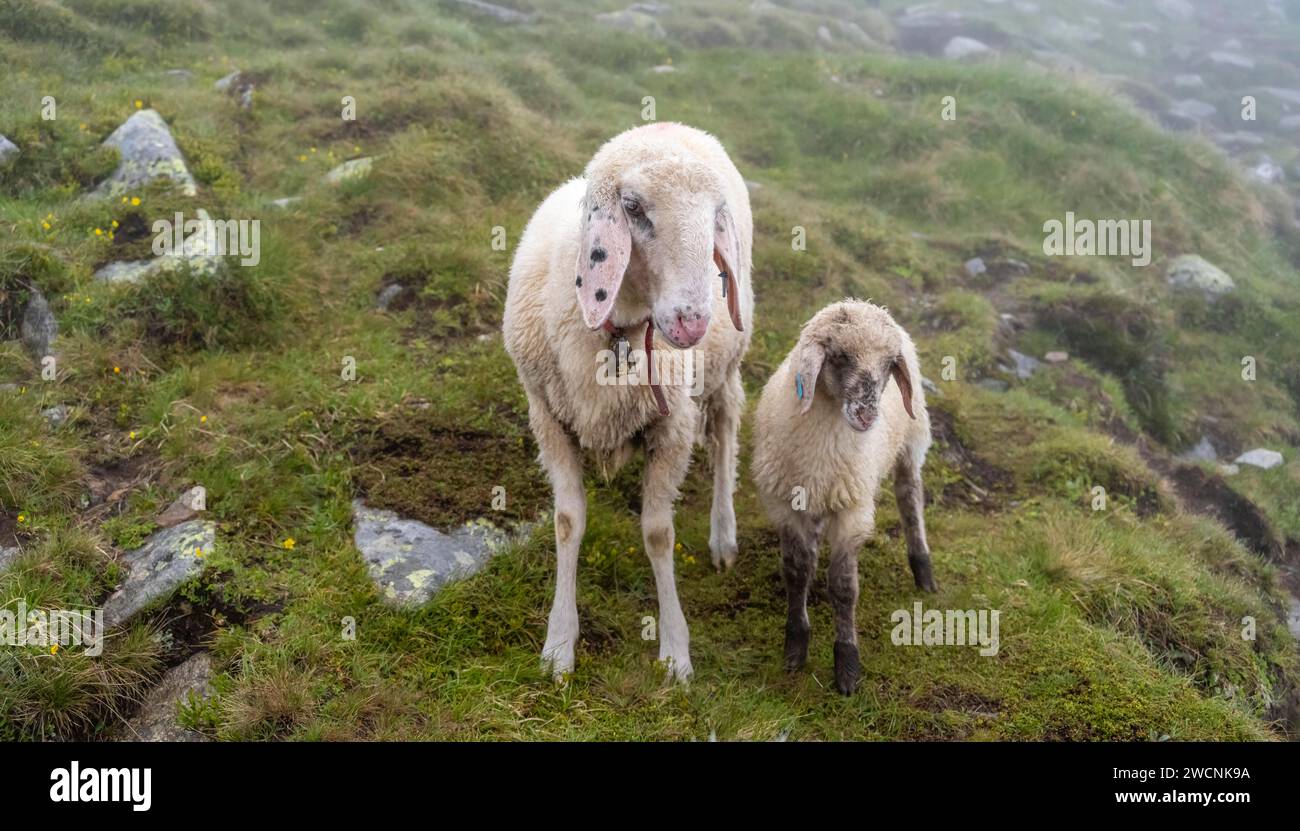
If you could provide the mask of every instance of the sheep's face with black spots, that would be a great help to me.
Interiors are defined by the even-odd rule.
[[[683,153],[654,154],[646,150],[632,163],[605,171],[590,181],[583,205],[583,229],[576,282],[579,302],[587,326],[598,329],[613,314],[621,287],[625,296],[619,307],[620,326],[647,318],[674,347],[688,348],[699,342],[707,331],[720,272],[727,272],[739,258],[734,225],[726,208],[721,179],[711,168]]]
[[[795,356],[796,394],[800,397],[802,412],[808,412],[816,394],[825,395],[838,406],[846,423],[855,431],[866,432],[877,423],[882,399],[892,378],[897,383],[908,413],[912,414],[912,392],[910,375],[902,355],[902,333],[888,313],[880,307],[857,301],[844,301],[825,308],[805,325]]]

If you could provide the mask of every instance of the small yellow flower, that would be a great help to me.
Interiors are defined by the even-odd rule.
[[[317,153],[317,148],[315,147],[311,147],[309,151],[313,154]]]
[[[26,516],[23,514],[19,514],[17,518],[17,522],[21,523],[25,523],[26,521]]]
[[[289,550],[293,550],[296,544],[296,540],[292,537],[288,537],[283,541],[282,545],[284,549]]]
[[[135,431],[130,431],[128,435],[129,440],[133,440],[137,437],[135,436],[137,435]]]
[[[47,221],[43,221],[42,224],[43,229],[47,231],[51,229],[51,224]]]
[[[138,99],[134,103],[135,109],[142,109],[143,105],[143,101]]]
[[[127,204],[129,201],[128,197],[124,196],[123,196],[121,200],[122,204]]]
[[[677,552],[681,552],[683,548],[682,544],[679,542],[675,544],[675,549]]]
[[[113,370],[114,374],[120,374],[121,370],[119,366],[114,366]]]
[[[196,547],[195,552],[195,558],[202,558],[204,555],[203,549],[200,547]]]
[[[54,644],[50,646],[49,650],[51,655],[57,654],[59,648],[58,644]]]
[[[636,548],[634,546],[630,546],[626,549],[628,554],[633,554],[636,552]]]
[[[85,123],[80,123],[79,128],[81,129],[80,130],[84,131],[88,129],[88,125]]]
[[[93,233],[97,236],[102,236],[104,232],[101,228],[95,228]]]
[[[207,423],[207,417],[206,415],[202,415],[199,420],[200,420],[200,423]]]
[[[298,157],[298,161],[300,162],[304,162],[308,159],[306,155],[299,155]]]
[[[119,225],[118,221],[114,220],[111,222],[111,226],[114,230],[115,229],[119,227]]]
[[[359,146],[354,146],[354,152],[355,152],[359,153],[361,149]]]
[[[138,206],[142,203],[139,197],[132,197],[129,203],[133,206]]]

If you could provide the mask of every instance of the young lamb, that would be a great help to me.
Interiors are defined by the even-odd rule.
[[[710,548],[715,568],[734,564],[737,552],[733,498],[738,453],[737,430],[745,401],[738,368],[748,345],[753,307],[751,285],[752,218],[745,183],[720,143],[710,134],[679,124],[658,123],[629,130],[608,141],[589,162],[584,176],[559,187],[539,207],[524,232],[511,269],[503,323],[504,341],[528,397],[530,426],[554,491],[557,579],[542,658],[557,678],[572,670],[577,637],[576,568],[587,515],[581,450],[591,451],[606,474],[628,459],[637,444],[647,452],[641,509],[643,540],[656,582],[659,606],[660,658],[679,681],[691,675],[688,631],[675,588],[673,509],[696,439],[709,440],[714,474]],[[657,340],[677,348],[666,353],[679,358],[692,346],[696,375],[693,392],[681,384],[613,384],[597,367],[629,337],[643,338],[649,361]]]
[[[826,307],[805,324],[797,345],[765,385],[756,413],[753,477],[769,517],[779,530],[788,606],[784,653],[787,670],[802,669],[807,659],[809,629],[806,602],[823,530],[827,531],[831,555],[827,579],[835,615],[834,663],[837,688],[846,695],[852,692],[860,674],[855,618],[858,589],[857,552],[874,530],[875,499],[880,481],[893,470],[896,497],[907,541],[909,563],[917,588],[936,592],[924,524],[921,470],[931,438],[923,390],[912,380],[920,378],[918,359],[911,339],[883,308],[861,301],[847,300]]]

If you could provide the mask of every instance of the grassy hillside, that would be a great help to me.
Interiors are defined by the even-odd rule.
[[[1250,185],[1208,142],[1166,135],[1134,109],[1092,85],[1006,63],[971,66],[893,55],[888,16],[844,1],[755,10],[747,2],[677,3],[655,31],[623,32],[594,21],[588,3],[533,1],[534,21],[514,26],[433,0],[6,0],[0,7],[0,60],[8,70],[0,127],[22,153],[0,170],[0,338],[0,497],[0,545],[21,545],[19,561],[0,575],[0,602],[66,608],[100,603],[120,578],[120,553],[139,545],[176,493],[202,483],[220,536],[199,580],[109,642],[103,657],[0,648],[0,739],[91,737],[111,733],[163,670],[205,646],[217,657],[216,698],[183,714],[188,724],[218,739],[959,739],[1263,739],[1283,737],[1300,667],[1286,623],[1285,552],[1300,560],[1300,241],[1279,196]],[[679,582],[697,676],[688,687],[665,686],[641,620],[657,611],[636,515],[641,464],[588,484],[590,512],[578,582],[582,635],[574,677],[557,687],[538,668],[553,579],[553,531],[523,396],[498,334],[509,259],[533,208],[613,134],[641,122],[645,96],[653,96],[657,119],[693,123],[718,135],[754,188],[756,325],[743,376],[751,401],[816,308],[849,294],[887,305],[918,341],[937,433],[925,475],[940,608],[1001,608],[1001,652],[892,647],[889,614],[916,601],[892,498],[880,504],[880,533],[862,557],[862,689],[845,700],[830,685],[831,611],[815,583],[810,672],[788,677],[779,668],[785,605],[776,539],[742,470],[737,500],[741,564],[720,576],[707,565],[709,473],[699,454],[677,513]],[[383,605],[352,543],[349,502],[356,496],[442,527],[477,518],[539,521],[531,538],[414,612]],[[220,217],[261,219],[262,263],[203,278],[178,272],[130,287],[93,280],[103,263],[148,256],[153,219],[201,207]],[[1168,478],[1172,457],[1209,432],[1221,447],[1281,449],[1286,465],[1215,481],[1257,503],[1282,551],[1269,561],[1212,519],[1184,510]],[[79,200],[116,165],[100,142],[140,106],[165,117],[200,186],[195,200],[156,186],[105,203]],[[1042,223],[1070,210],[1087,217],[1152,219],[1155,258],[1144,270],[1121,258],[1044,257]],[[1163,266],[1191,252],[1231,272],[1239,291],[1213,305],[1169,292]],[[61,326],[55,382],[15,339],[31,288],[48,297]],[[1067,349],[1071,360],[994,392],[1008,346],[1030,354]],[[817,47],[824,20],[852,21],[869,39],[853,49]],[[371,176],[333,188],[319,180],[340,161],[377,156]],[[237,67],[256,83],[251,110],[212,85]],[[375,310],[375,295],[391,284],[406,289],[389,312]],[[53,429],[40,412],[62,403],[70,419]],[[494,486],[507,487],[507,512],[490,510]],[[1241,380],[1242,356],[1257,358],[1257,380]],[[972,278],[961,264],[979,255],[990,269]],[[340,119],[343,96],[356,98],[357,120]],[[1094,485],[1110,494],[1106,511],[1091,509]],[[1241,638],[1243,616],[1259,621],[1255,641]],[[45,95],[57,99],[58,118],[40,119]],[[946,95],[957,99],[957,120],[940,119]],[[347,616],[357,620],[357,640],[339,637]],[[356,381],[339,376],[347,356],[356,359]]]

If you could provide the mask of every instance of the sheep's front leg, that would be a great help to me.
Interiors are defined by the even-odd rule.
[[[718,570],[734,566],[738,552],[734,506],[734,493],[737,471],[738,441],[737,435],[744,404],[744,393],[738,368],[734,368],[729,374],[727,381],[712,397],[709,416],[712,445],[711,462],[714,474],[711,517],[710,548],[713,565]]]
[[[907,543],[909,565],[917,587],[929,592],[937,592],[937,584],[933,575],[930,552],[926,536],[924,517],[924,494],[920,471],[923,459],[917,460],[910,449],[905,449],[895,467],[895,495]]]
[[[572,439],[550,412],[543,399],[529,393],[529,423],[539,446],[539,458],[549,477],[554,493],[554,517],[557,563],[555,594],[549,617],[546,640],[542,652],[543,669],[549,668],[556,680],[573,671],[575,650],[579,629],[576,599],[576,573],[580,545],[585,531],[586,503],[580,454]]]
[[[788,611],[785,631],[784,664],[786,671],[797,671],[804,667],[807,659],[810,627],[807,611],[807,593],[816,569],[818,543],[817,523],[800,517],[779,529]]]
[[[857,686],[861,672],[856,625],[856,611],[859,592],[858,565],[858,551],[872,532],[874,524],[874,506],[864,511],[861,508],[836,515],[832,521],[829,535],[831,554],[828,570],[828,588],[834,611],[836,637],[834,645],[834,669],[837,689],[844,695],[850,695]]]
[[[675,680],[685,681],[693,672],[689,652],[689,633],[676,590],[673,561],[675,538],[672,507],[688,468],[693,440],[689,411],[684,409],[657,423],[646,435],[647,461],[642,500],[642,522],[643,540],[656,582],[659,610],[659,657]]]

